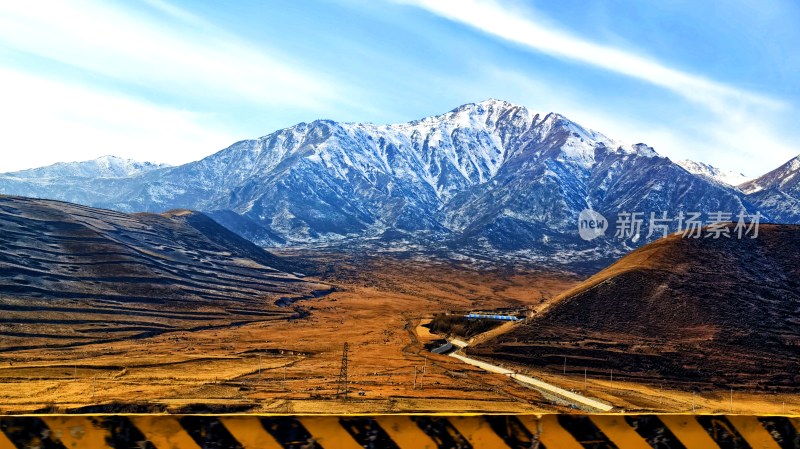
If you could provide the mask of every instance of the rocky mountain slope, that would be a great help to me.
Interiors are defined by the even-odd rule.
[[[792,159],[776,169],[754,180],[742,184],[738,187],[747,194],[749,199],[760,209],[769,211],[771,217],[775,220],[781,222],[800,223],[800,156]]]
[[[645,239],[623,242],[610,239],[585,242],[577,237],[578,212],[590,207],[613,220],[618,212],[633,211],[675,214],[687,210],[736,212],[755,209],[740,191],[702,176],[693,174],[643,144],[627,145],[585,128],[556,113],[540,113],[496,99],[479,103],[464,105],[442,115],[396,125],[343,123],[327,120],[302,123],[253,140],[242,141],[204,159],[177,167],[156,169],[121,178],[59,178],[63,183],[20,184],[13,174],[0,177],[0,192],[60,199],[124,211],[161,211],[177,208],[201,210],[244,237],[263,246],[283,245],[354,244],[376,241],[393,241],[413,245],[476,249],[549,258],[586,257],[641,244]]]
[[[798,322],[800,301],[800,225],[761,225],[756,239],[695,239],[672,235],[639,248],[589,279],[561,295],[543,314],[503,335],[471,350],[472,354],[503,359],[527,365],[544,366],[561,372],[565,358],[572,373],[606,376],[613,369],[615,378],[651,382],[669,382],[673,386],[685,383],[711,388],[739,387],[780,389],[797,387],[800,337]]]
[[[0,333],[3,343],[0,350],[23,346],[48,347],[69,341],[71,345],[125,338],[136,338],[204,326],[223,326],[259,320],[284,319],[297,315],[297,311],[279,305],[291,298],[309,297],[330,288],[275,269],[286,262],[224,228],[202,214],[183,210],[159,214],[127,214],[54,201],[0,196]]]
[[[737,186],[749,180],[749,179],[746,175],[730,170],[721,169],[705,163],[686,159],[675,162],[679,165],[691,173],[703,176],[730,186]]]

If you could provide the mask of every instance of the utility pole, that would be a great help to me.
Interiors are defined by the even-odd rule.
[[[587,369],[585,366],[584,371],[584,393],[587,389]]]
[[[417,381],[417,368],[415,364],[414,369],[414,374],[413,389],[416,389]]]
[[[563,374],[566,375],[566,368],[567,358],[565,355],[564,359],[563,370]]]
[[[733,390],[731,387],[730,392],[730,412],[733,413]]]
[[[342,359],[340,372],[338,381],[336,397],[338,398],[342,396],[346,401],[348,392],[348,381],[347,377],[348,377],[347,371],[348,367],[348,344],[346,341],[343,346]]]
[[[421,377],[420,378],[420,389],[424,389],[424,377],[427,371],[428,358],[426,354]]]

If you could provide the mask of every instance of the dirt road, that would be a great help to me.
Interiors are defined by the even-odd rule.
[[[612,410],[612,406],[567,390],[558,387],[526,375],[518,374],[511,370],[485,362],[470,358],[456,351],[448,355],[463,362],[480,368],[490,372],[506,375],[513,379],[536,388],[569,400],[578,404],[605,412]],[[454,345],[462,349],[466,347],[468,343],[454,339],[449,341]]]

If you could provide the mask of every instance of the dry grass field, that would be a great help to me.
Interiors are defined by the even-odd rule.
[[[536,392],[509,381],[502,376],[485,373],[451,358],[426,352],[421,345],[437,336],[426,334],[419,322],[441,311],[537,304],[576,282],[573,277],[556,273],[479,273],[468,268],[388,259],[350,267],[350,278],[341,283],[336,293],[295,303],[308,316],[298,319],[270,319],[227,326],[169,331],[151,337],[54,348],[41,347],[0,352],[0,412],[63,411],[228,411],[313,413],[324,412],[492,411],[501,412],[564,410]],[[343,343],[348,341],[348,400],[336,399]],[[71,333],[64,324],[41,325],[57,327],[68,343]],[[336,261],[346,271],[346,261]]]
[[[571,411],[541,394],[498,375],[486,373],[448,357],[425,352],[424,343],[439,338],[420,325],[438,312],[519,305],[540,307],[542,298],[550,299],[579,280],[563,273],[473,271],[468,268],[388,259],[358,265],[358,270],[346,271],[346,262],[338,261],[350,282],[340,284],[338,292],[298,303],[309,315],[300,319],[274,319],[231,326],[170,332],[152,337],[54,349],[38,348],[0,353],[0,413],[59,411],[275,412],[282,413],[501,412]],[[614,404],[618,410],[715,413],[800,413],[800,403],[796,395],[734,390],[732,404],[729,391],[707,391],[696,393],[667,384],[645,384],[609,379],[609,375],[591,374],[587,379],[569,364],[565,376],[560,369],[527,367],[501,362],[546,381]],[[348,363],[349,396],[347,400],[335,398],[344,342],[349,342]],[[513,326],[505,325],[488,332],[494,334],[509,331]],[[491,335],[480,335],[475,340],[484,340]]]
[[[486,373],[446,356],[428,353],[422,345],[439,337],[420,325],[438,312],[519,305],[540,306],[542,298],[552,298],[579,280],[562,273],[472,271],[468,268],[387,259],[360,265],[349,272],[345,261],[337,261],[349,278],[336,293],[298,303],[309,315],[300,319],[274,319],[226,327],[169,332],[150,338],[52,349],[38,348],[0,353],[0,413],[47,411],[121,411],[328,413],[451,412],[514,412],[571,411],[536,392],[499,375]],[[546,381],[606,401],[625,411],[788,413],[800,413],[800,402],[795,395],[734,391],[732,407],[728,390],[696,393],[670,385],[647,385],[610,379],[596,373],[589,376],[584,386],[584,375],[569,365],[565,376],[558,369],[515,366],[518,370]],[[349,399],[336,398],[343,343],[348,342]],[[507,332],[513,326],[505,325],[489,333]]]

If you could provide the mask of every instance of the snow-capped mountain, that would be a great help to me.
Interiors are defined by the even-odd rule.
[[[101,204],[108,208],[130,211],[114,205],[117,197],[121,194],[141,176],[151,172],[166,169],[168,165],[149,162],[142,162],[111,156],[104,156],[90,161],[58,163],[48,166],[8,173],[0,174],[0,192],[37,198],[54,199],[88,205]]]
[[[39,180],[71,177],[94,178],[116,178],[131,177],[157,169],[168,167],[170,165],[147,162],[141,162],[109,155],[92,160],[77,162],[61,162],[48,166],[7,173],[2,176],[24,179]]]
[[[731,170],[724,170],[702,162],[698,162],[686,159],[675,162],[679,165],[691,173],[707,177],[716,181],[732,186],[737,186],[750,180],[751,178],[741,173]]]
[[[41,189],[31,196],[55,198],[125,211],[161,211],[174,208],[188,208],[207,212],[227,227],[260,244],[268,245],[393,240],[446,244],[455,247],[556,255],[566,250],[596,249],[601,244],[579,240],[576,221],[580,211],[589,207],[613,220],[618,212],[670,213],[689,210],[738,212],[754,210],[741,192],[683,169],[644,144],[626,145],[583,127],[556,113],[539,113],[498,99],[461,106],[444,114],[407,123],[390,125],[361,124],[319,120],[286,128],[257,139],[241,141],[205,159],[176,167],[157,169],[120,178],[68,178],[70,189]],[[0,178],[0,192],[28,195],[6,178]]]
[[[771,218],[779,222],[796,223],[800,222],[800,156],[794,158],[772,171],[756,179],[742,184],[738,187],[746,193],[753,203],[763,210],[769,210]]]
[[[797,177],[800,172],[800,156],[797,156],[774,170],[771,171],[756,179],[743,183],[739,188],[744,192],[750,194],[769,189],[777,189],[789,191],[800,191],[800,178]]]

